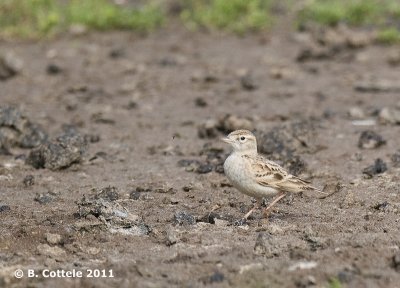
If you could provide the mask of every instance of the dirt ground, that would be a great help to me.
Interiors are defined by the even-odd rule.
[[[1,42],[1,50],[10,51],[24,63],[20,73],[0,82],[0,107],[15,107],[32,123],[39,125],[52,141],[68,129],[82,136],[87,143],[87,151],[62,169],[52,166],[36,169],[26,160],[33,149],[11,144],[0,156],[0,287],[257,287],[400,287],[400,164],[399,69],[393,55],[399,47],[386,47],[367,42],[354,49],[341,41],[319,47],[323,52],[303,50],[309,39],[307,35],[276,28],[270,33],[239,37],[214,33],[190,32],[178,27],[169,27],[145,37],[125,32],[62,37],[44,42]],[[261,150],[283,165],[333,194],[324,199],[302,195],[289,195],[280,202],[268,219],[262,219],[260,210],[245,223],[237,222],[252,205],[252,199],[240,193],[230,186],[220,166],[230,149],[218,139],[233,129],[241,127],[256,129]],[[112,270],[114,278],[44,278],[41,273],[46,270],[84,271],[88,269]],[[21,269],[26,274],[21,280],[14,277],[15,269]],[[34,269],[38,277],[27,278],[28,269]]]

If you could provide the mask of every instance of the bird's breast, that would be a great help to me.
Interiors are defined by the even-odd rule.
[[[246,159],[243,159],[241,155],[236,155],[233,152],[226,160],[224,164],[224,170],[225,174],[235,188],[245,194],[253,197],[260,198],[277,194],[278,191],[276,189],[259,185],[255,180],[251,172],[251,164],[247,163]]]

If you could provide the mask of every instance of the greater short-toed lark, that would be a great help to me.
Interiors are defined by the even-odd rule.
[[[261,203],[263,197],[276,196],[264,211],[264,215],[267,216],[274,205],[288,193],[294,193],[310,191],[327,194],[312,186],[308,182],[290,174],[277,164],[265,158],[258,154],[256,138],[249,130],[236,130],[228,135],[227,137],[222,139],[224,142],[228,143],[233,147],[233,151],[225,161],[224,166],[224,170],[226,175],[235,188],[247,195],[256,198],[257,202],[255,206],[243,217],[247,219],[256,208],[260,207]]]

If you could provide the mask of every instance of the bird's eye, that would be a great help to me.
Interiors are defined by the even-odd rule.
[[[241,136],[240,139],[242,141],[244,141],[246,138],[243,136]]]

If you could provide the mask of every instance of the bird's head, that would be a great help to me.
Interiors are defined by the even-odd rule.
[[[233,152],[238,152],[250,154],[257,154],[257,145],[256,138],[253,133],[247,130],[238,130],[231,132],[227,137],[220,139],[223,141],[229,144],[233,147]]]

